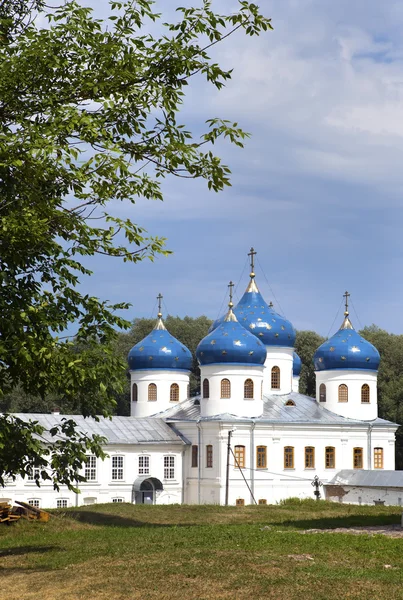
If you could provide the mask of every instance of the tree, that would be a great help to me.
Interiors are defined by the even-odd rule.
[[[316,394],[316,381],[313,360],[314,355],[319,346],[326,340],[314,331],[297,331],[295,346],[296,352],[300,356],[302,364],[300,378],[299,391],[314,398]]]
[[[135,203],[137,196],[162,201],[161,181],[167,176],[205,179],[210,190],[219,191],[229,184],[229,170],[211,150],[211,146],[221,137],[240,147],[247,134],[235,124],[216,117],[207,121],[205,132],[198,139],[177,119],[187,86],[197,74],[219,90],[231,76],[231,71],[223,69],[209,57],[210,48],[241,29],[250,37],[272,28],[269,20],[261,15],[256,5],[241,0],[238,12],[222,16],[211,10],[211,2],[203,0],[201,8],[178,8],[178,22],[163,24],[164,34],[153,38],[148,26],[159,18],[150,0],[111,0],[111,15],[102,22],[76,0],[69,0],[52,9],[41,0],[4,0],[0,8],[0,353],[0,390],[5,394],[17,386],[30,395],[62,394],[71,400],[80,395],[80,408],[85,416],[112,413],[115,402],[112,395],[120,388],[124,364],[111,349],[117,329],[130,325],[114,312],[127,304],[110,305],[107,301],[79,293],[79,277],[92,274],[85,259],[98,254],[133,262],[167,253],[164,239],[148,236],[142,227],[113,213],[113,202]],[[28,425],[3,415],[0,419],[0,485],[7,476],[26,475],[32,464],[25,456],[39,456],[50,447],[31,435]],[[51,474],[55,486],[70,479],[64,475],[62,465],[52,465]],[[82,458],[81,437],[68,448],[70,456]],[[76,324],[75,344],[63,334],[70,324]],[[94,453],[101,452],[100,440],[84,440]],[[14,448],[13,459],[5,448]]]

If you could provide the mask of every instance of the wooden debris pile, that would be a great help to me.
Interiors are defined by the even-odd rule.
[[[18,506],[13,506],[7,502],[0,502],[0,523],[10,524],[22,518],[30,521],[35,520],[42,522],[47,522],[50,517],[49,513],[27,503],[19,501],[15,501]]]

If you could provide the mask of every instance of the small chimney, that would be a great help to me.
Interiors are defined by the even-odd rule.
[[[54,415],[60,415],[60,408],[56,406],[54,408],[53,406],[52,413]]]

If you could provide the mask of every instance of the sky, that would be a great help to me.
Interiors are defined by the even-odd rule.
[[[225,68],[234,68],[232,79],[220,93],[197,78],[189,90],[179,119],[192,130],[200,132],[206,119],[217,116],[235,121],[252,135],[242,150],[220,143],[215,150],[232,170],[232,187],[218,194],[208,191],[206,182],[171,179],[164,182],[164,203],[139,199],[135,206],[120,207],[120,211],[153,234],[166,237],[172,255],[133,265],[120,263],[115,259],[97,257],[89,263],[95,274],[82,282],[82,290],[114,302],[131,302],[127,319],[156,316],[156,294],[163,293],[165,314],[198,316],[204,314],[213,319],[223,314],[228,281],[234,280],[239,300],[248,282],[247,253],[252,245],[257,251],[256,281],[267,302],[272,300],[277,311],[285,315],[297,329],[312,329],[327,337],[342,322],[342,296],[346,289],[351,293],[351,317],[356,328],[373,323],[394,333],[403,333],[403,234],[403,36],[403,2],[371,0],[263,0],[261,10],[272,19],[274,30],[254,39],[238,33],[216,47],[214,57]],[[236,10],[236,1],[213,0],[212,6],[220,13]],[[88,1],[100,16],[106,8],[107,0]],[[175,7],[177,2],[158,0],[157,10]]]

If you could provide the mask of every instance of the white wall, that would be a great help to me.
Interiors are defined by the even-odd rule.
[[[327,500],[341,503],[375,505],[376,502],[382,502],[387,506],[403,506],[403,488],[362,487],[342,485],[338,486],[325,486],[325,495]]]
[[[176,383],[179,385],[179,402],[188,398],[189,372],[185,371],[161,370],[136,370],[130,371],[131,379],[131,416],[140,417],[145,417],[153,415],[169,408],[178,403],[170,401],[170,390],[171,384]],[[157,401],[148,401],[148,387],[151,382],[157,385]],[[138,399],[135,403],[132,397],[133,391],[133,383],[137,383],[138,393]]]
[[[299,392],[299,386],[300,376],[294,376],[293,374],[292,381],[292,391],[295,392]]]
[[[293,348],[287,348],[266,346],[267,356],[265,363],[264,378],[264,385],[263,383],[264,394],[286,394],[292,392],[293,366]],[[278,366],[280,369],[280,389],[271,389],[271,371],[274,366]]]
[[[364,370],[327,370],[325,371],[316,371],[316,400],[325,408],[339,415],[353,419],[366,420],[372,420],[376,419],[378,415],[377,398],[377,372]],[[338,402],[339,385],[344,384],[348,386],[348,402]],[[368,384],[370,388],[370,403],[361,403],[361,388],[363,384]],[[320,403],[320,397],[319,388],[322,383],[326,384],[326,403]]]

